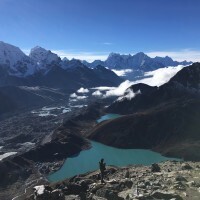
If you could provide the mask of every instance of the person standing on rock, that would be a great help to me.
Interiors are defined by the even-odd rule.
[[[101,183],[104,183],[104,179],[103,181],[104,177],[104,173],[106,169],[106,163],[104,163],[104,159],[101,159],[100,163],[99,161],[99,167],[101,174]]]

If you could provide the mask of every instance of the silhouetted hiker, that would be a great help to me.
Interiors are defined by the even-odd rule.
[[[105,165],[106,167],[106,163],[104,163],[104,159],[101,159],[100,163],[99,161],[99,166],[101,174],[101,183],[104,183],[104,179],[103,181],[104,177],[104,172],[106,169]]]

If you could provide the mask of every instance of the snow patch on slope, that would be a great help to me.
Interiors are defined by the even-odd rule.
[[[1,155],[0,156],[0,161],[7,157],[8,157],[17,153],[18,152],[8,152],[6,153],[5,153]]]

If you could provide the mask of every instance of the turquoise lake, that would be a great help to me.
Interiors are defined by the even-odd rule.
[[[102,144],[97,142],[91,141],[92,147],[91,149],[82,151],[78,155],[73,157],[67,158],[63,165],[59,170],[52,174],[48,176],[48,180],[52,182],[60,181],[73,176],[91,171],[98,170],[98,164],[101,158],[105,158],[104,159],[107,165],[124,166],[132,164],[139,164],[148,165],[159,162],[167,160],[180,160],[175,158],[169,158],[165,157],[158,153],[149,150],[137,149],[120,149],[108,146]],[[114,114],[103,115],[100,119],[96,120],[99,123],[105,120],[116,118],[121,116],[120,115]]]
[[[158,153],[149,150],[135,149],[121,149],[115,148],[91,141],[92,147],[91,149],[80,152],[80,154],[75,157],[67,158],[67,159],[62,167],[56,172],[48,176],[48,180],[52,182],[54,182],[62,180],[66,178],[72,177],[72,176],[84,173],[98,169],[98,163],[102,157],[104,159],[107,165],[124,166],[131,164],[137,164],[150,165],[150,164],[159,162],[167,160],[178,160],[174,158],[168,158],[163,156]]]
[[[119,117],[123,115],[115,114],[107,114],[103,116],[97,120],[97,123],[99,123],[106,120],[118,118]]]

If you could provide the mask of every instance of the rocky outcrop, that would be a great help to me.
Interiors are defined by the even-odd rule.
[[[121,168],[109,167],[106,169],[105,183],[101,183],[99,173],[99,171],[89,173],[77,176],[59,183],[51,184],[48,186],[40,185],[33,188],[34,194],[28,194],[23,196],[24,199],[29,200],[34,199],[38,200],[48,196],[48,199],[55,200],[61,199],[70,200],[83,200],[81,199],[90,200],[124,200],[122,199],[131,200],[149,200],[153,199],[162,200],[169,200],[173,199],[180,200],[195,200],[200,198],[200,174],[199,176],[200,170],[199,163],[170,161],[158,163],[160,170],[159,172],[152,172],[152,166],[130,166]],[[38,194],[35,188],[42,188],[42,194]],[[190,166],[190,169],[183,169],[184,165]]]

